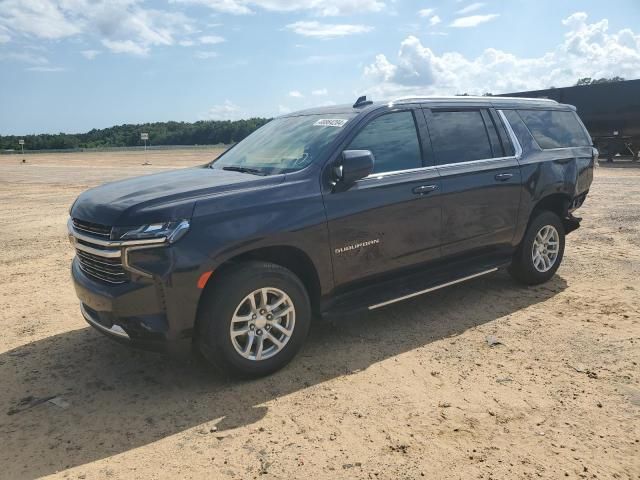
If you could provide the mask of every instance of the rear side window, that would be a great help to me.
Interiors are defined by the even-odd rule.
[[[432,110],[431,115],[431,121],[429,125],[429,131],[436,160],[439,165],[446,164],[464,162],[483,159],[488,159],[493,157],[489,138],[485,124],[480,110],[452,111],[444,111]]]
[[[540,110],[517,110],[520,116],[541,148],[546,149],[586,146],[590,146],[590,141],[578,121],[575,113],[570,111]]]
[[[347,150],[370,150],[375,158],[374,173],[403,170],[422,167],[422,158],[413,113],[408,111],[385,114],[374,119],[363,128],[352,141]]]

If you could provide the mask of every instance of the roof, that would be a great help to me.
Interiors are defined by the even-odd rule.
[[[283,116],[295,116],[320,114],[324,115],[337,114],[357,114],[367,112],[385,106],[407,104],[433,104],[439,106],[448,106],[452,105],[469,106],[492,106],[497,108],[521,107],[524,105],[531,107],[540,107],[566,110],[572,108],[572,106],[558,103],[554,100],[539,98],[505,97],[490,96],[412,96],[397,98],[385,101],[378,101],[362,107],[355,108],[351,105],[340,105],[320,107],[303,110],[290,113]]]

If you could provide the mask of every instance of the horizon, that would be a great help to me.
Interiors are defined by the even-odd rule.
[[[628,80],[640,78],[640,4],[631,0],[621,0],[613,10],[603,2],[570,0],[559,4],[550,0],[524,4],[496,1],[298,0],[118,0],[114,2],[79,0],[0,0],[0,100],[5,114],[0,117],[0,136],[10,136],[67,133],[71,135],[114,126],[152,123],[269,118],[311,107],[353,103],[360,94],[376,100],[406,95],[496,94],[573,86],[581,78],[622,77]]]
[[[140,126],[171,123],[194,124],[198,122],[225,122],[246,121],[254,119],[265,119],[270,120],[281,115],[277,115],[273,117],[248,117],[231,120],[227,119],[198,119],[193,121],[177,120],[154,121],[139,123],[126,122],[99,128],[91,128],[85,131],[63,132],[39,132],[15,134],[10,134],[4,135],[0,133],[0,137],[23,137],[43,135],[56,135],[61,134],[73,136],[86,134],[94,130],[103,130],[113,128],[128,126]],[[577,86],[575,82],[573,85],[565,86],[552,86],[531,91],[569,88]],[[481,97],[502,95],[508,93],[525,93],[523,92],[503,92],[495,94],[478,96]],[[368,98],[369,100],[385,102],[393,100],[390,98],[382,99]],[[640,78],[635,79],[623,79],[615,81],[635,81],[640,80]],[[465,93],[452,96],[467,96],[468,94]],[[334,105],[337,107],[344,105],[350,105],[350,103]],[[153,146],[150,138],[149,148]],[[126,148],[124,147],[109,147],[112,148]],[[589,85],[580,85],[584,87]],[[155,145],[158,147],[164,145]],[[288,113],[296,113],[294,111]]]

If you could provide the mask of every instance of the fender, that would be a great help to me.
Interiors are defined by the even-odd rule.
[[[581,204],[588,191],[593,178],[593,168],[595,160],[593,147],[579,147],[542,150],[539,146],[522,120],[518,118],[509,122],[523,149],[523,155],[519,161],[522,179],[520,207],[513,242],[515,247],[521,242],[533,212],[542,207],[555,211],[563,220],[568,228],[566,232],[576,230],[576,219],[570,215],[570,208],[576,200]]]

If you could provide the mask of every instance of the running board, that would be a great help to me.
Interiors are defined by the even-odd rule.
[[[437,290],[481,276],[497,271],[499,268],[493,268],[471,275],[467,276],[451,281],[409,294],[380,303],[374,305],[368,306],[368,310],[372,310],[409,299],[418,296]]]
[[[447,259],[427,265],[423,265],[411,271],[399,271],[382,279],[372,279],[365,283],[351,288],[327,299],[320,306],[321,315],[325,318],[334,317],[342,317],[372,311],[387,305],[441,289],[462,282],[486,275],[509,265],[512,260],[512,251],[470,255],[457,259]]]

